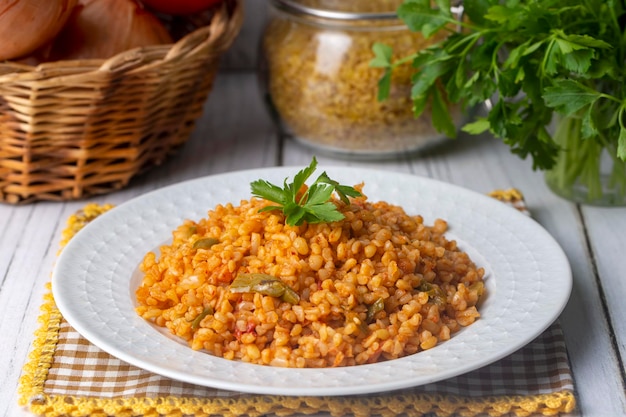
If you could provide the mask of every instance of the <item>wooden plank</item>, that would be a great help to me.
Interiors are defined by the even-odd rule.
[[[595,264],[596,280],[589,276],[590,285],[599,287],[604,307],[607,311],[610,329],[613,340],[614,346],[619,352],[619,361],[614,384],[626,392],[626,368],[624,363],[626,356],[626,305],[624,298],[626,290],[626,207],[603,208],[599,207],[584,207],[582,211],[584,218],[592,259]],[[623,395],[615,398],[615,402],[620,402],[622,411],[626,412],[626,402]]]
[[[42,296],[45,290],[44,284],[49,278],[55,253],[58,247],[52,243],[57,240],[56,232],[60,214],[63,210],[63,204],[52,203],[14,208],[15,215],[12,219],[17,235],[13,236],[14,243],[10,261],[3,269],[2,274],[4,278],[0,287],[0,348],[3,357],[0,363],[0,375],[5,375],[0,381],[0,415],[15,416],[12,411],[4,412],[3,408],[9,406],[14,407],[17,403],[16,387],[33,338],[33,332],[38,324],[37,319],[40,314],[39,308],[42,302]],[[6,210],[6,206],[0,206],[0,217]],[[3,243],[1,252],[12,247]]]

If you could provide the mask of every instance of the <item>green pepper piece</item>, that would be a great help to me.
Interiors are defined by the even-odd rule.
[[[382,298],[378,298],[375,302],[368,306],[366,320],[368,323],[372,321],[377,313],[384,310],[385,304],[384,306],[384,301]]]
[[[295,291],[290,287],[285,284],[285,290],[281,297],[281,300],[291,304],[296,304],[299,302],[300,298],[297,292]]]
[[[360,333],[365,334],[367,334],[369,330],[368,324],[366,321],[360,320],[359,316],[356,312],[352,311],[345,312],[346,324],[350,323],[354,323],[357,324],[357,327]]]
[[[470,291],[476,290],[479,297],[483,295],[484,291],[484,283],[480,281],[479,282],[475,282],[470,285],[469,288]]]
[[[194,234],[196,233],[197,227],[195,226],[190,225],[186,225],[174,231],[174,237],[183,240],[185,240],[189,238]]]
[[[220,242],[219,241],[218,239],[211,237],[207,237],[209,238],[202,238],[195,241],[193,245],[193,249],[207,249]]]
[[[191,329],[195,331],[199,328],[200,324],[201,321],[207,316],[213,314],[213,310],[211,306],[209,306],[204,309],[199,315],[195,317],[191,324]]]
[[[441,307],[445,307],[447,303],[445,294],[443,290],[436,284],[432,284],[424,280],[418,287],[419,290],[424,292],[433,300],[435,304]]]
[[[285,286],[283,282],[272,276],[268,276],[271,278],[261,276],[253,277],[249,285],[251,292],[256,292],[265,295],[267,295],[278,298],[282,296],[285,290]]]
[[[300,299],[299,295],[281,280],[275,276],[259,273],[253,273],[249,274],[240,274],[235,278],[231,284],[230,290],[235,293],[250,292],[254,292],[274,297],[279,298],[283,301],[293,304],[297,304]]]

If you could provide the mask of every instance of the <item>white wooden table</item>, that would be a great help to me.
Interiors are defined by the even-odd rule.
[[[39,309],[55,258],[66,219],[88,201],[118,204],[150,190],[191,178],[249,168],[308,164],[313,152],[277,135],[258,92],[254,70],[256,42],[265,14],[263,3],[249,0],[246,21],[241,35],[224,61],[224,70],[220,73],[194,134],[182,150],[164,164],[137,178],[124,190],[84,201],[68,202],[44,202],[22,206],[0,205],[0,417],[24,417],[32,415],[17,405],[17,388],[23,365],[27,361],[34,332],[38,327]],[[357,162],[318,156],[319,164],[360,166],[432,177],[484,193],[494,189],[516,187],[523,191],[534,218],[554,236],[568,255],[574,273],[574,286],[571,298],[560,319],[564,331],[576,388],[580,415],[587,417],[617,417],[626,415],[626,302],[626,208],[600,208],[575,205],[553,195],[545,185],[541,173],[532,171],[530,163],[510,154],[508,148],[493,138],[464,136],[419,157],[380,162]]]

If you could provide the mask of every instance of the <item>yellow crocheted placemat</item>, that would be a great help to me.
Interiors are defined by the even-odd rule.
[[[20,381],[20,404],[35,414],[50,417],[66,416],[85,417],[121,417],[246,416],[255,417],[263,415],[289,416],[319,414],[362,417],[376,416],[389,417],[404,415],[409,417],[428,416],[509,416],[570,415],[576,408],[574,389],[566,348],[560,326],[557,322],[530,344],[509,356],[491,365],[451,379],[406,390],[359,396],[297,397],[246,394],[193,385],[156,375],[128,364],[102,351],[87,341],[66,322],[56,307],[49,285],[42,308],[41,326],[36,333],[31,354]],[[112,207],[89,204],[80,212],[70,217],[62,238],[62,246],[88,222]]]

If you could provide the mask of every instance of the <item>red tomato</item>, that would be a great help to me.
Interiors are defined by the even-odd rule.
[[[168,14],[177,15],[193,14],[209,8],[214,5],[220,3],[225,0],[141,0],[147,5],[157,11]]]

